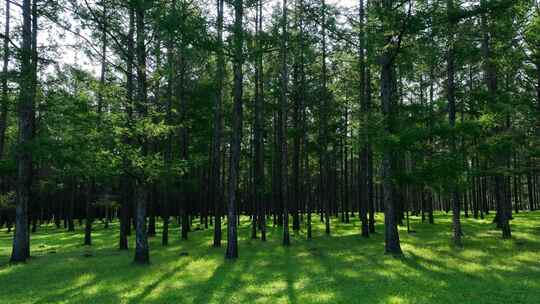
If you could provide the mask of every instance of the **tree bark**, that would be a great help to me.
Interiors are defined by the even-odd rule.
[[[396,206],[397,198],[395,193],[394,170],[396,162],[395,153],[395,149],[391,144],[387,144],[383,150],[381,170],[382,180],[383,200],[385,216],[385,251],[387,254],[400,255],[402,254],[397,226],[397,213]],[[387,136],[392,136],[396,133],[395,126],[395,111],[396,98],[394,90],[394,63],[396,48],[394,34],[383,30],[383,37],[386,44],[380,59],[381,61],[381,91],[382,113],[385,121],[384,125]],[[383,4],[383,9],[385,13],[392,14],[393,4],[393,0],[386,0]],[[388,22],[388,27],[391,22]],[[384,22],[389,20],[382,20]]]
[[[261,238],[264,242],[266,239],[266,227],[264,208],[263,204],[265,184],[264,167],[263,124],[263,108],[264,98],[263,93],[264,73],[262,47],[262,31],[263,11],[262,9],[263,5],[262,0],[259,0],[257,4],[257,21],[256,23],[257,41],[256,72],[255,70],[256,84],[255,111],[254,132],[254,154],[254,182],[255,192],[254,190],[256,212],[252,215],[259,220],[254,220],[254,225],[259,225],[261,232]]]
[[[9,106],[8,83],[8,70],[10,54],[9,39],[10,41],[10,0],[5,0],[5,26],[3,46],[4,53],[3,56],[3,63],[1,84],[2,88],[2,99],[0,107],[0,160],[3,160],[4,156],[5,144],[5,135],[7,127],[7,122]],[[0,187],[3,187],[4,177],[0,177],[1,181]]]
[[[491,104],[495,104],[498,97],[497,70],[492,58],[491,41],[491,34],[488,28],[488,23],[487,16],[483,16],[482,21],[483,32],[482,47],[482,51],[484,59],[485,80],[488,91],[488,94]],[[495,202],[498,212],[497,220],[502,232],[503,239],[507,239],[511,238],[511,231],[509,221],[511,214],[508,214],[508,209],[512,210],[506,206],[508,202],[505,198],[505,193],[504,189],[505,179],[501,173],[496,172],[494,177],[495,181],[495,188],[494,190]],[[500,170],[505,164],[505,155],[500,155],[501,153],[495,156],[495,170]],[[495,127],[495,133],[499,133],[504,130],[500,127]],[[485,0],[483,0],[480,5],[486,5]]]
[[[327,125],[329,106],[328,102],[329,96],[327,86],[327,67],[326,60],[327,56],[326,35],[326,2],[323,0],[321,8],[322,20],[322,64],[322,91],[320,103],[320,119],[321,153],[320,169],[321,181],[319,192],[320,192],[320,198],[322,201],[322,206],[324,215],[325,229],[325,233],[329,235],[330,233],[330,200],[327,191],[323,191],[322,187],[329,184],[329,170],[328,141],[328,125]]]
[[[456,119],[455,86],[454,77],[455,79],[455,35],[453,29],[455,25],[452,21],[452,16],[455,10],[454,4],[453,0],[447,0],[447,13],[449,25],[448,29],[449,33],[448,37],[447,64],[447,91],[449,122],[452,132],[450,136],[450,151],[451,155],[454,159],[454,163],[458,163],[455,159],[458,153],[456,145],[455,127]],[[452,209],[453,243],[457,246],[462,246],[461,237],[462,233],[460,217],[460,194],[458,190],[458,178],[457,173],[454,173],[451,185],[452,201]]]
[[[22,0],[22,6],[23,24],[22,29],[21,62],[20,85],[18,113],[19,128],[18,135],[18,142],[20,149],[17,155],[17,181],[16,188],[17,192],[16,199],[16,209],[15,230],[11,258],[11,262],[24,262],[29,257],[30,249],[28,225],[28,205],[32,195],[31,191],[32,179],[32,153],[29,147],[34,137],[35,93],[35,87],[33,84],[36,72],[31,60],[32,56],[32,9],[30,0]]]
[[[282,11],[283,15],[282,26],[281,59],[281,93],[278,119],[279,123],[278,135],[280,152],[280,165],[281,199],[283,206],[283,245],[287,246],[290,245],[288,203],[288,184],[287,180],[288,180],[287,142],[286,135],[288,100],[288,83],[289,79],[287,62],[288,54],[288,11],[287,0],[283,0],[282,5]]]
[[[136,191],[136,242],[134,262],[137,264],[148,264],[150,260],[149,259],[149,249],[147,232],[146,217],[146,205],[147,195],[146,190],[144,185],[139,185]]]
[[[140,115],[144,117],[146,111],[145,109],[147,101],[146,64],[145,29],[145,9],[140,1],[135,8],[136,34],[137,76],[138,85],[137,102],[140,109]],[[138,264],[149,264],[149,252],[146,219],[146,214],[147,186],[142,176],[138,182],[135,213],[136,215],[136,244],[134,262]],[[143,143],[143,153],[145,156],[147,150],[146,143]]]
[[[119,248],[122,250],[128,250],[128,236],[131,232],[130,212],[133,196],[131,194],[133,190],[133,179],[128,175],[129,166],[128,161],[124,156],[123,163],[122,186],[123,198],[120,213],[120,229]],[[133,118],[134,74],[133,76],[134,52],[135,13],[133,8],[129,6],[129,22],[126,59],[126,104],[127,120],[126,125],[129,129],[130,122]],[[132,144],[128,135],[124,140],[127,145]]]
[[[234,24],[234,47],[233,62],[234,84],[234,101],[232,117],[232,128],[229,170],[228,197],[228,215],[227,219],[228,233],[227,247],[225,257],[227,259],[234,259],[238,258],[237,214],[236,205],[237,207],[237,195],[238,179],[240,162],[242,126],[243,70],[243,54],[242,50],[243,42],[243,0],[234,0],[234,13],[235,17]]]
[[[222,205],[220,185],[221,152],[222,130],[222,115],[223,83],[225,68],[223,45],[223,18],[224,0],[217,0],[217,29],[218,35],[216,56],[217,54],[216,75],[216,95],[214,100],[213,127],[211,158],[210,187],[210,192],[214,209],[214,228],[213,247],[221,247],[221,205]]]
[[[369,179],[368,175],[369,157],[369,149],[367,145],[368,137],[367,125],[368,105],[366,95],[366,74],[364,48],[365,39],[364,26],[365,15],[364,0],[359,0],[359,36],[360,45],[359,43],[359,76],[360,82],[359,91],[361,114],[361,123],[362,131],[360,147],[359,164],[360,165],[359,172],[359,203],[360,205],[359,212],[361,223],[361,235],[364,237],[369,237],[369,226],[367,214],[369,206]]]

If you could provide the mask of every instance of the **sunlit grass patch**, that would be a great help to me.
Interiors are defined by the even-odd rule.
[[[482,221],[463,217],[464,248],[456,248],[451,245],[451,215],[436,214],[436,225],[421,222],[418,217],[411,217],[411,225],[415,233],[408,234],[405,227],[399,228],[404,256],[398,259],[384,254],[383,215],[377,214],[377,233],[366,239],[359,236],[359,225],[357,217],[348,225],[333,217],[331,235],[327,236],[318,216],[313,217],[313,240],[307,242],[305,226],[298,232],[291,231],[292,246],[286,248],[281,245],[282,229],[268,222],[268,242],[250,239],[249,219],[242,218],[239,234],[239,259],[233,262],[224,260],[225,239],[222,248],[212,248],[213,229],[192,232],[187,242],[179,240],[178,225],[173,225],[169,247],[161,247],[160,226],[156,237],[150,238],[151,264],[145,267],[132,265],[134,238],[130,236],[130,251],[118,251],[118,223],[113,223],[108,230],[97,222],[94,227],[92,247],[83,246],[83,227],[77,225],[75,233],[43,225],[32,237],[32,257],[27,264],[13,265],[8,264],[12,238],[4,229],[0,231],[0,284],[4,290],[0,295],[0,303],[282,303],[540,303],[540,221],[540,212],[521,212],[512,222],[514,240],[503,241],[490,216]]]

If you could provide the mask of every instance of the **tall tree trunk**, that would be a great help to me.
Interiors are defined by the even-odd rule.
[[[453,29],[455,25],[453,21],[453,15],[456,9],[453,0],[447,0],[447,14],[449,26],[447,58],[447,91],[449,122],[452,132],[450,136],[450,151],[451,155],[454,159],[454,163],[458,163],[455,159],[458,152],[456,146],[455,126],[456,120],[455,86],[454,77],[455,79],[455,35]],[[453,214],[452,218],[453,234],[453,243],[457,246],[462,246],[461,236],[462,234],[460,216],[460,194],[458,190],[458,180],[457,173],[454,173],[454,177],[451,185],[452,201],[452,210]]]
[[[263,200],[265,186],[264,165],[263,128],[263,77],[264,73],[263,69],[262,44],[262,20],[263,22],[262,0],[259,0],[257,4],[257,12],[256,33],[257,45],[256,68],[255,75],[256,79],[255,116],[254,127],[255,131],[254,138],[254,163],[254,185],[255,189],[254,193],[255,197],[255,206],[257,211],[253,215],[253,217],[259,219],[254,221],[254,225],[258,224],[261,231],[261,238],[264,242],[266,240],[265,219]]]
[[[122,250],[128,250],[128,236],[131,232],[130,223],[130,211],[133,197],[132,193],[133,189],[133,179],[128,175],[129,166],[128,161],[124,156],[123,163],[122,187],[123,198],[120,213],[120,229],[119,248]],[[127,41],[126,66],[126,108],[127,120],[126,124],[129,128],[130,122],[133,118],[134,74],[133,76],[134,53],[135,12],[133,8],[129,6],[129,25]],[[131,141],[127,135],[124,140],[127,145],[130,145]]]
[[[233,61],[234,83],[234,101],[232,117],[232,131],[230,149],[230,153],[228,195],[228,215],[227,219],[228,233],[227,247],[225,257],[227,259],[234,259],[238,258],[237,212],[237,191],[240,162],[242,127],[243,69],[243,54],[242,50],[243,42],[243,0],[234,0],[234,13],[235,17],[234,24],[234,42]]]
[[[174,131],[171,130],[167,136],[164,158],[167,174],[165,182],[164,197],[162,208],[163,227],[162,238],[162,245],[167,246],[169,242],[169,233],[170,209],[172,198],[171,192],[172,180],[172,171],[171,171],[173,152],[172,147]],[[172,31],[168,33],[167,42],[167,63],[168,67],[166,95],[167,100],[166,109],[166,124],[172,128],[173,120],[172,113],[174,101],[173,100],[173,89],[175,77],[175,58],[173,36]],[[172,13],[176,12],[176,0],[173,0],[171,6],[171,11]]]
[[[29,146],[33,139],[34,135],[34,111],[35,88],[33,84],[36,72],[31,61],[32,55],[32,9],[30,0],[22,0],[22,18],[23,22],[22,29],[21,62],[20,85],[18,113],[19,119],[18,143],[21,148],[17,155],[17,161],[16,209],[15,229],[11,258],[11,262],[24,262],[29,256],[30,249],[28,225],[28,204],[31,198],[32,170],[32,153]]]
[[[180,129],[180,157],[183,161],[187,161],[189,157],[189,130],[187,126],[188,109],[187,100],[185,92],[186,66],[187,66],[186,61],[185,42],[182,38],[179,54],[179,74],[180,72],[178,99],[179,97],[180,111],[180,119],[182,126]],[[180,192],[181,196],[180,201],[180,210],[182,219],[181,232],[181,236],[182,240],[187,240],[190,229],[190,206],[192,193],[188,188],[188,179],[191,178],[191,174],[189,173],[181,177],[180,183],[181,183]],[[183,30],[183,24],[180,29]]]
[[[322,91],[320,103],[320,133],[321,141],[320,170],[321,182],[319,190],[319,195],[322,202],[322,206],[324,215],[325,229],[325,234],[330,234],[330,199],[327,191],[322,191],[322,188],[329,184],[329,170],[328,141],[328,126],[327,124],[329,107],[328,102],[329,96],[327,88],[327,68],[326,59],[327,55],[326,38],[326,2],[323,0],[321,8],[322,22],[321,26],[322,34]]]
[[[397,226],[397,212],[396,203],[398,200],[395,192],[394,175],[394,171],[396,163],[395,148],[388,145],[383,150],[381,170],[382,179],[383,201],[385,210],[385,252],[389,254],[400,255],[402,254]],[[396,133],[395,126],[396,99],[394,81],[395,83],[394,66],[395,52],[397,52],[395,43],[396,39],[395,34],[387,29],[382,32],[384,40],[386,44],[380,60],[381,64],[381,91],[382,113],[385,120],[385,130],[388,136],[392,136]],[[393,4],[394,0],[387,0],[383,2],[383,9],[385,13],[392,14]],[[383,24],[387,22],[383,19]],[[391,25],[391,22],[386,23]]]
[[[294,60],[293,71],[293,81],[294,85],[292,118],[293,122],[293,128],[295,131],[293,135],[292,161],[291,164],[292,169],[291,188],[292,186],[291,195],[292,220],[293,219],[292,227],[295,232],[300,230],[300,216],[299,212],[300,206],[300,190],[301,160],[300,156],[301,150],[301,141],[302,137],[301,130],[301,97],[299,93],[298,86],[300,74],[299,69],[300,61],[297,56],[293,56]],[[300,27],[300,22],[298,16],[302,13],[298,11],[302,8],[295,4],[296,25],[294,26],[300,31],[299,35],[302,35]],[[302,52],[301,46],[296,50]]]
[[[359,91],[361,114],[361,130],[359,164],[359,202],[359,212],[361,223],[361,235],[364,237],[369,237],[369,225],[367,216],[367,212],[369,203],[369,180],[368,176],[369,156],[369,149],[367,145],[368,137],[367,125],[368,105],[366,98],[366,74],[364,48],[365,39],[364,24],[365,16],[364,1],[360,0],[359,3],[359,42],[359,75],[360,82]]]
[[[0,107],[0,160],[3,160],[4,157],[5,143],[6,142],[5,137],[7,126],[7,122],[9,105],[8,84],[8,69],[10,54],[9,42],[10,38],[10,0],[5,0],[5,26],[3,46],[4,53],[3,56],[3,63],[1,84],[2,88],[2,99]],[[3,190],[4,177],[0,176],[1,181],[0,184],[0,189]]]
[[[147,99],[146,66],[145,25],[145,9],[142,2],[138,2],[135,10],[136,28],[136,34],[137,76],[138,85],[137,96],[137,101],[142,117],[146,114]],[[136,210],[136,244],[134,262],[138,264],[149,264],[149,252],[146,219],[146,213],[147,187],[143,176],[137,185]],[[143,154],[146,154],[146,143],[143,143]]]
[[[281,53],[281,93],[278,119],[279,123],[278,135],[280,152],[280,166],[279,170],[281,185],[281,201],[283,205],[283,245],[287,246],[290,245],[288,203],[288,195],[287,182],[288,178],[287,143],[286,135],[288,98],[288,83],[289,79],[287,62],[288,54],[288,11],[287,0],[283,0],[282,5],[282,30]]]
[[[221,247],[221,215],[222,209],[220,173],[221,164],[222,118],[223,78],[224,80],[225,67],[223,45],[223,18],[224,0],[217,0],[217,27],[218,37],[217,46],[216,83],[216,95],[214,101],[213,128],[211,158],[210,187],[210,192],[214,209],[214,228],[213,247]]]
[[[433,137],[431,134],[433,131],[434,102],[434,87],[435,77],[434,73],[435,73],[433,64],[430,65],[429,81],[430,85],[429,86],[429,106],[428,129],[430,134],[428,140],[428,161],[431,166],[433,159]],[[428,200],[427,204],[428,214],[428,224],[434,224],[434,212],[433,214],[434,208],[433,204],[434,198],[434,194],[432,190],[428,190]]]
[[[368,193],[367,200],[369,216],[368,222],[369,222],[369,233],[375,233],[375,211],[374,198],[373,175],[373,151],[370,137],[368,132],[366,137],[367,161],[366,175],[367,181],[367,189]],[[371,79],[371,68],[368,61],[365,65],[365,77],[364,81],[366,110],[367,114],[367,122],[369,123],[371,115],[372,94]],[[371,53],[368,44],[368,39],[364,39],[365,57],[363,58],[370,59]],[[366,0],[366,9],[369,10],[370,4],[369,0]],[[366,20],[367,16],[363,18]]]
[[[491,48],[491,34],[488,28],[488,23],[487,16],[483,16],[482,19],[483,36],[482,43],[482,51],[484,59],[485,80],[488,91],[488,94],[491,104],[495,104],[498,97],[497,71],[495,66]],[[495,178],[495,190],[494,188],[495,203],[497,207],[497,215],[498,223],[502,231],[502,235],[503,239],[507,239],[511,238],[511,231],[509,221],[511,214],[508,214],[508,209],[512,210],[506,206],[507,202],[504,189],[505,179],[501,173],[496,173]],[[502,153],[497,153],[495,162],[496,170],[500,170],[505,164],[505,155],[499,155]],[[495,133],[499,133],[504,130],[500,127],[495,127]],[[483,0],[481,5],[487,5],[484,0]]]

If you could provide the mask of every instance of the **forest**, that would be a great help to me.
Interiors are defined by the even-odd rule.
[[[540,149],[540,3],[536,0],[31,0],[2,0],[1,18],[0,189],[0,286],[6,288],[1,303],[540,303]]]

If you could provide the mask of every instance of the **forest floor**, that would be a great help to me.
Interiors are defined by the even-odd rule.
[[[305,240],[305,231],[291,234],[291,246],[286,248],[281,245],[281,228],[268,228],[268,242],[250,239],[249,221],[244,217],[239,233],[239,260],[227,263],[223,258],[224,248],[212,248],[212,229],[191,232],[188,241],[180,241],[176,224],[171,235],[171,245],[165,248],[160,245],[161,235],[151,238],[151,264],[147,266],[132,265],[133,251],[119,251],[117,247],[118,227],[116,223],[106,230],[101,223],[96,223],[93,233],[93,244],[91,248],[83,247],[83,227],[77,225],[77,232],[69,232],[49,226],[42,226],[32,237],[32,257],[27,264],[13,265],[8,264],[12,238],[3,228],[0,232],[0,303],[281,303],[540,303],[540,212],[521,212],[512,222],[513,240],[503,241],[500,233],[491,222],[492,214],[484,220],[463,219],[464,247],[460,249],[451,246],[450,214],[436,214],[435,225],[422,224],[417,217],[411,217],[413,233],[408,233],[404,227],[399,227],[404,257],[400,258],[384,255],[384,238],[381,214],[377,215],[377,233],[366,239],[359,236],[359,224],[357,218],[350,224],[343,224],[333,219],[331,236],[325,236],[323,224],[314,216],[314,237],[312,241]],[[194,228],[199,224],[195,219]]]

